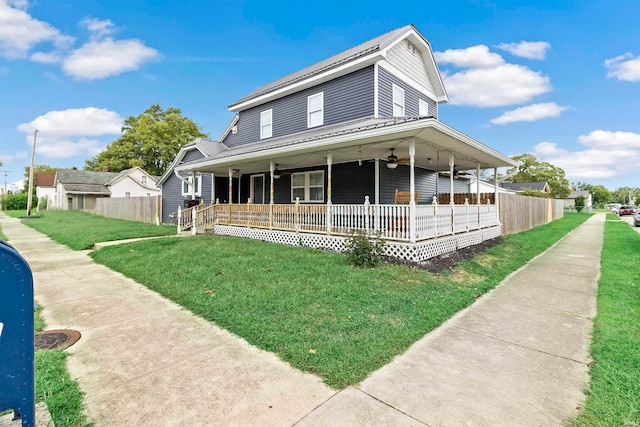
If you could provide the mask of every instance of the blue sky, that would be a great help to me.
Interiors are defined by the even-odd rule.
[[[140,114],[153,103],[180,108],[183,114],[195,120],[212,139],[217,139],[233,116],[226,106],[266,83],[398,27],[412,23],[431,43],[451,101],[439,107],[440,120],[505,154],[513,155],[527,152],[564,169],[569,180],[600,184],[611,190],[624,186],[640,187],[640,0],[592,1],[479,1],[335,2],[236,1],[76,0],[0,0],[0,156],[9,184],[20,179],[30,159],[34,128],[39,129],[35,163],[61,167],[79,166],[118,137],[123,119]]]

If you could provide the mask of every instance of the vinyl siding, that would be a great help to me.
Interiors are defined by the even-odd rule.
[[[392,87],[394,83],[405,90],[405,116],[419,116],[419,99],[422,99],[429,104],[429,115],[437,118],[437,103],[427,95],[419,91],[394,75],[382,67],[378,67],[378,71],[379,117],[393,117],[393,98]]]
[[[391,204],[394,202],[395,190],[406,191],[410,191],[410,166],[400,165],[394,170],[388,168],[381,162],[380,173],[380,204]],[[418,193],[418,204],[424,204],[431,203],[436,190],[440,193],[449,193],[450,189],[450,181],[448,177],[440,176],[436,187],[436,181],[437,173],[419,168],[415,168],[414,174],[415,178],[415,188]],[[454,193],[465,193],[469,192],[469,181],[454,179]]]
[[[163,184],[161,189],[162,195],[162,223],[171,223],[170,213],[177,214],[178,207],[183,208],[185,200],[190,198],[182,195],[182,181],[172,173]],[[201,178],[201,194],[200,198],[204,200],[204,203],[211,203],[212,187],[212,175],[209,173],[202,173]],[[184,154],[182,163],[198,160],[205,156],[197,149],[192,149]]]
[[[407,40],[403,40],[387,52],[387,61],[392,65],[401,71],[421,85],[432,92],[434,92],[433,86],[429,77],[421,55],[417,50],[414,56],[407,48]]]
[[[307,130],[307,97],[324,91],[324,126],[335,124],[363,117],[372,116],[374,112],[374,100],[373,85],[374,78],[373,65],[339,78],[250,109],[240,112],[238,121],[236,134],[229,133],[222,142],[230,148],[237,146],[260,141],[260,113],[269,109],[273,109],[272,132],[272,138],[291,134]]]

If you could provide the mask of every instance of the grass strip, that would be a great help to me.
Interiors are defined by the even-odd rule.
[[[640,426],[640,235],[615,216],[609,214],[607,218],[615,221],[607,221],[605,225],[605,237],[601,261],[601,275],[598,288],[597,316],[595,320],[591,350],[593,362],[590,385],[587,391],[588,396],[584,409],[571,424],[575,426]]]
[[[376,269],[360,269],[350,266],[342,254],[222,236],[200,236],[141,242],[105,248],[91,254],[96,261],[124,274],[202,317],[213,322],[262,349],[273,352],[298,369],[321,376],[328,385],[340,389],[359,382],[406,350],[410,345],[498,284],[503,278],[552,245],[588,218],[588,214],[566,214],[565,218],[527,232],[506,237],[503,242],[473,259],[459,264],[453,271],[437,275],[405,267],[386,264]]]
[[[80,211],[48,210],[39,212],[30,219],[23,220],[23,224],[27,225],[39,231],[74,250],[91,249],[95,243],[134,238],[176,235],[176,227],[169,225],[157,225],[145,223],[108,218]],[[26,211],[7,211],[6,213],[14,217],[26,217]]]

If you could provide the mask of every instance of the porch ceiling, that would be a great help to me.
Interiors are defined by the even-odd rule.
[[[455,168],[459,170],[475,169],[479,163],[481,169],[516,166],[515,161],[446,125],[433,118],[421,118],[399,119],[371,119],[351,124],[351,127],[336,127],[331,129],[331,133],[320,134],[311,132],[300,134],[295,138],[280,138],[234,148],[222,152],[214,158],[175,167],[177,171],[196,171],[227,175],[229,168],[238,169],[244,174],[268,171],[271,159],[282,170],[315,166],[326,164],[328,152],[332,153],[333,163],[340,163],[378,159],[385,160],[390,153],[390,148],[394,148],[396,156],[401,159],[408,158],[410,141],[415,140],[415,165],[426,169],[444,171],[449,169],[449,153],[453,153]]]

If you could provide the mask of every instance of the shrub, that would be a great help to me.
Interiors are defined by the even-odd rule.
[[[585,206],[585,197],[583,196],[579,196],[575,198],[575,207],[578,213],[580,213],[583,209]]]
[[[3,210],[27,210],[28,195],[25,191],[24,193],[15,193],[2,196],[1,201]]]
[[[377,266],[383,259],[384,253],[385,241],[381,239],[379,233],[374,237],[369,236],[366,232],[359,230],[353,232],[346,242],[346,253],[348,261],[352,264],[358,267],[365,267],[369,268]]]

